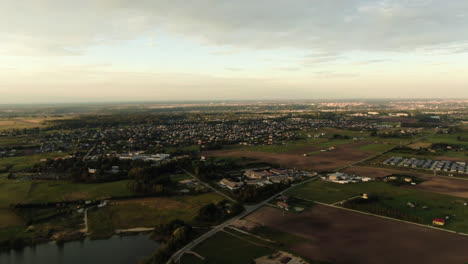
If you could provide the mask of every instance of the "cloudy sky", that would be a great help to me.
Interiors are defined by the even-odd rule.
[[[468,98],[468,0],[393,0],[389,1],[369,0],[142,0],[0,0],[0,75],[0,103],[179,100],[359,98]]]

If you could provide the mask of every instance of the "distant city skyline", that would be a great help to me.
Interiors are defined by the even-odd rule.
[[[0,104],[31,103],[175,101],[196,100],[235,100],[392,98],[397,99],[420,98],[468,98],[468,1],[403,0],[385,1],[363,0],[320,0],[196,1],[132,1],[126,0],[78,1],[14,1],[0,0],[0,14],[5,22],[0,25]]]

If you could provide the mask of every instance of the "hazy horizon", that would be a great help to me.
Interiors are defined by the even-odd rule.
[[[430,0],[409,1],[405,0],[385,1],[357,0],[238,1],[127,1],[6,1],[0,1],[0,15],[8,22],[0,25],[0,104],[108,102],[244,100],[385,99],[438,99],[468,98],[468,2],[460,0],[445,2]]]

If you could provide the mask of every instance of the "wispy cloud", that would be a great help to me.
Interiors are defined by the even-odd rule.
[[[436,0],[415,1],[399,0],[351,0],[343,1],[335,0],[257,1],[239,0],[235,1],[221,0],[217,1],[147,0],[94,1],[90,0],[76,1],[67,0],[61,1],[46,0],[42,1],[0,1],[0,15],[6,23],[0,23],[1,41],[9,47],[17,46],[13,39],[22,39],[24,49],[14,50],[18,54],[34,50],[45,52],[57,52],[65,55],[85,49],[90,45],[111,43],[150,35],[156,30],[161,30],[215,46],[252,48],[257,49],[283,48],[289,47],[322,51],[343,52],[352,50],[397,51],[405,51],[432,45],[443,45],[456,42],[468,42],[466,31],[468,24],[468,2],[463,0],[440,1]]]

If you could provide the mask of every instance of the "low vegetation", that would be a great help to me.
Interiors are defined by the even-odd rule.
[[[289,191],[287,195],[290,195],[309,200],[332,204],[366,193],[375,195],[376,199],[366,205],[351,206],[356,209],[393,217],[424,224],[431,224],[434,218],[448,218],[447,224],[444,228],[460,232],[468,233],[468,207],[464,204],[468,203],[468,199],[459,198],[440,194],[421,191],[407,187],[398,187],[389,183],[381,182],[374,182],[350,184],[341,184],[323,181],[312,181]]]

